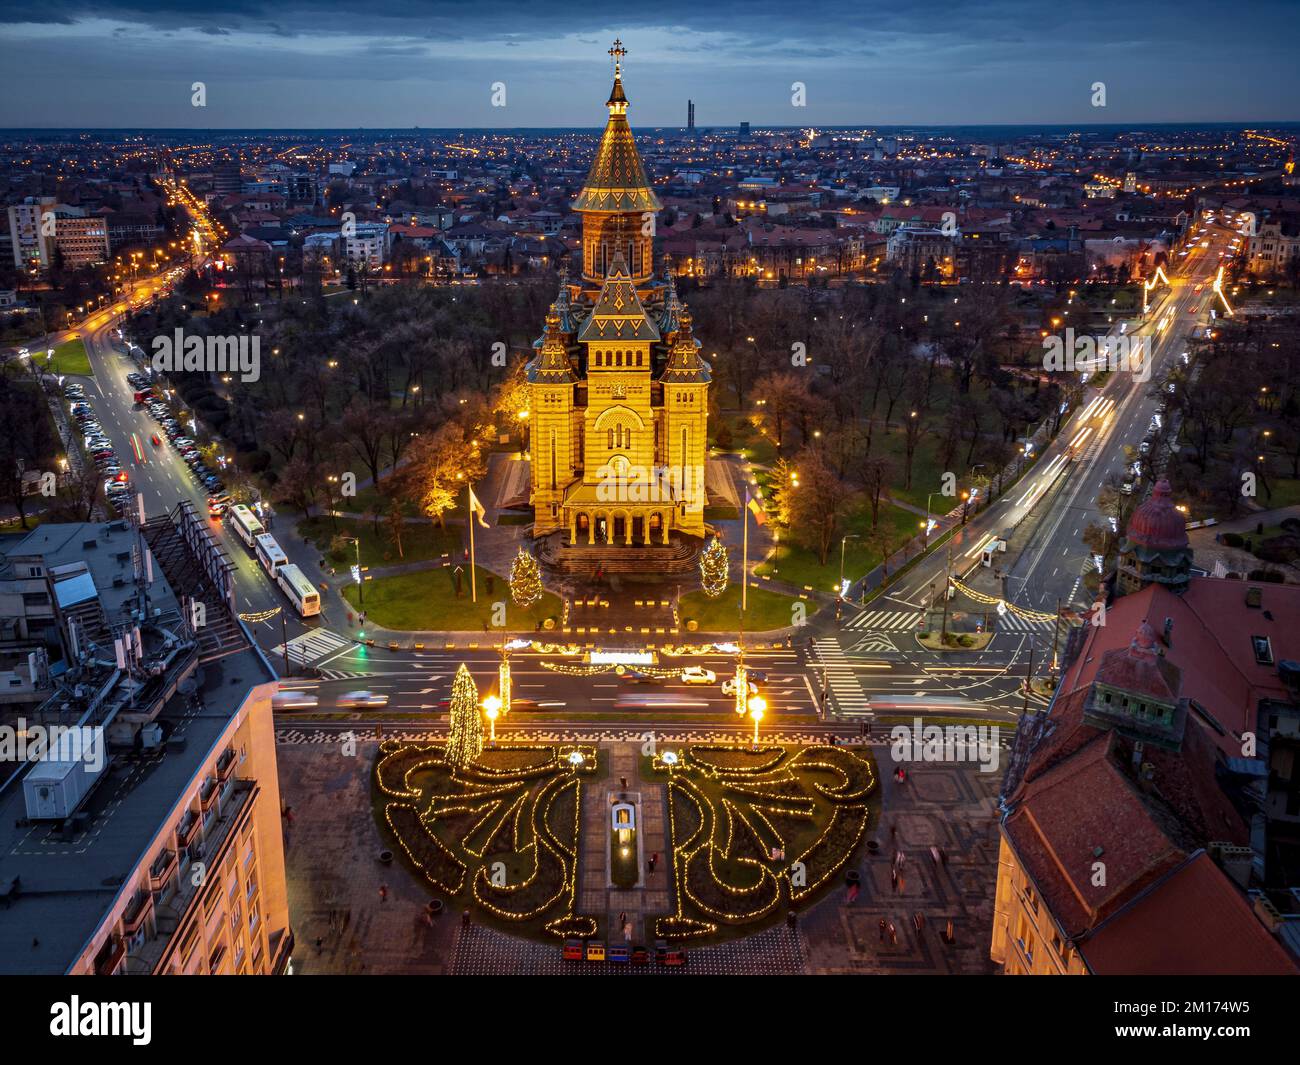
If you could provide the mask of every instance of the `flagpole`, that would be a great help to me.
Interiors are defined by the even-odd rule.
[[[476,514],[472,501],[473,497],[472,486],[467,483],[467,525],[469,529],[469,539],[470,553],[472,602],[477,603],[476,588],[476,566],[475,562],[474,529]]]
[[[746,488],[745,495],[745,504],[742,515],[743,525],[742,584],[742,592],[741,607],[743,624],[743,615],[747,607],[748,549],[748,524],[750,496]]]

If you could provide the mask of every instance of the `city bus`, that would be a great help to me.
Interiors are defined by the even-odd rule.
[[[305,617],[316,615],[320,613],[320,595],[314,586],[294,563],[284,563],[279,568],[277,579],[279,586],[291,601],[300,616]]]
[[[249,548],[255,548],[255,539],[265,531],[261,523],[248,506],[241,504],[237,504],[229,509],[229,524]]]
[[[280,567],[288,563],[287,556],[283,550],[271,534],[263,532],[255,537],[255,553],[258,560],[268,575],[273,579],[277,578]]]

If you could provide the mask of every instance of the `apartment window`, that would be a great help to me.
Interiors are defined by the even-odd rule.
[[[1263,665],[1272,665],[1274,660],[1270,639],[1265,636],[1251,636],[1252,646],[1256,662]]]
[[[193,925],[181,945],[179,952],[181,960],[181,969],[188,968],[198,943],[199,930],[197,925]]]

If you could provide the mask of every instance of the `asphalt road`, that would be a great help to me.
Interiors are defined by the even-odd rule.
[[[1090,562],[1080,536],[1088,521],[1099,520],[1095,500],[1107,477],[1126,466],[1122,446],[1140,441],[1158,402],[1157,382],[1183,351],[1191,328],[1203,324],[1214,299],[1209,287],[1231,232],[1211,226],[1210,247],[1189,254],[1135,333],[1152,337],[1155,365],[1150,383],[1137,382],[1130,373],[1113,373],[1101,391],[1085,398],[1026,479],[955,533],[950,546],[954,573],[976,566],[982,546],[993,536],[1031,515],[1037,524],[1029,548],[1008,567],[1007,596],[1019,605],[1054,613],[1057,601],[1082,606],[1080,575]],[[1046,699],[1022,691],[1032,654],[1039,673],[1051,645],[1051,627],[997,632],[986,651],[944,657],[919,648],[911,627],[886,631],[846,628],[807,647],[750,651],[746,661],[767,673],[765,727],[824,728],[819,706],[824,686],[832,691],[830,722],[859,696],[878,715],[971,715],[1006,721]],[[359,714],[357,720],[439,721],[458,665],[466,662],[483,694],[495,686],[499,657],[494,649],[398,651],[357,646],[344,617],[301,620],[239,539],[219,525],[216,530],[235,566],[238,611],[255,615],[281,606],[291,654],[282,686],[316,693],[320,711],[329,711],[344,692],[364,689],[389,696],[388,708]],[[578,659],[520,651],[511,656],[515,711],[500,723],[503,731],[545,721],[549,727],[653,724],[669,721],[699,728],[742,727],[719,683],[734,670],[734,657],[720,654],[661,660],[659,664],[700,665],[717,673],[718,683],[694,686],[675,679],[641,686],[611,672],[588,677],[568,674]],[[206,496],[164,435],[158,447],[149,441],[157,426],[145,410],[135,408],[127,375],[137,364],[113,344],[119,315],[108,308],[80,326],[95,375],[86,393],[150,514],[170,509],[183,497],[205,512]],[[923,561],[872,606],[905,614],[924,606],[949,565],[946,549]],[[249,623],[255,638],[269,654],[281,645],[282,617]],[[159,294],[157,282],[142,281],[131,295],[136,305]]]

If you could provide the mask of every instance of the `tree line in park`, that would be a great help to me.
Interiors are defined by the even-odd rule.
[[[1187,360],[1177,362],[1167,377],[1152,380],[1147,388],[1166,405],[1160,426],[1151,433],[1151,455],[1167,454],[1162,471],[1190,520],[1214,517],[1224,521],[1260,509],[1266,511],[1294,503],[1300,483],[1300,315],[1280,315],[1267,317],[1245,315],[1216,321],[1210,335],[1189,343]],[[1120,489],[1127,477],[1113,476],[1100,494],[1099,506],[1122,531],[1155,472],[1148,458],[1139,456],[1136,440],[1127,441],[1127,459],[1148,466],[1139,489],[1127,494]],[[1300,559],[1300,539],[1290,532],[1267,539],[1248,538],[1252,553],[1267,562],[1285,564]],[[1083,536],[1090,549],[1110,563],[1117,551],[1118,533],[1106,524],[1087,527]]]
[[[919,288],[898,277],[888,283],[846,287],[759,287],[749,280],[680,281],[713,375],[709,409],[714,444],[729,448],[737,418],[754,422],[808,491],[785,491],[780,512],[824,559],[852,501],[866,501],[874,523],[892,488],[913,488],[915,458],[924,440],[942,469],[998,468],[1014,455],[1017,438],[1060,404],[1064,386],[1026,356],[1027,318],[1020,291],[1000,284]],[[439,521],[454,504],[466,481],[481,476],[488,449],[507,434],[515,447],[526,430],[522,368],[559,284],[555,275],[465,288],[402,284],[352,292],[239,302],[227,291],[210,314],[195,314],[195,293],[184,290],[133,323],[132,332],[147,351],[150,337],[177,329],[222,336],[257,335],[261,340],[262,375],[252,383],[184,375],[173,384],[206,426],[234,447],[240,469],[291,509],[333,504],[344,485],[330,477],[346,470],[377,488],[384,510],[414,507]]]

